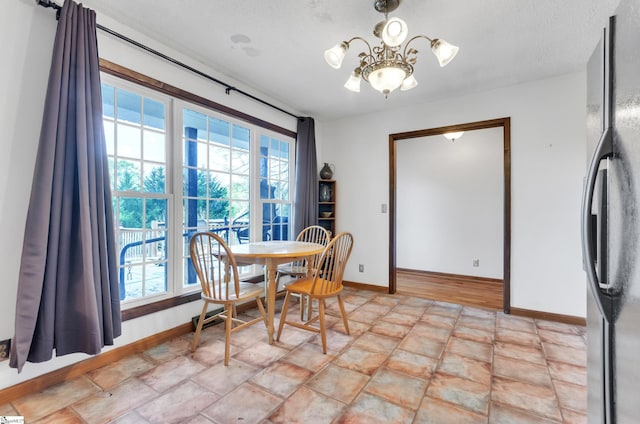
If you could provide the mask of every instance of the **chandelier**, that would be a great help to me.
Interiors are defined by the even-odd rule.
[[[356,40],[362,41],[368,49],[359,54],[360,63],[351,74],[344,87],[353,92],[359,92],[362,79],[370,83],[372,87],[386,96],[399,87],[403,91],[414,88],[418,83],[413,74],[418,51],[408,46],[415,40],[421,38],[427,40],[441,67],[446,66],[456,55],[459,48],[441,39],[418,35],[410,39],[402,49],[401,45],[407,37],[408,33],[407,25],[402,19],[395,17],[389,18],[388,13],[394,10],[399,6],[400,0],[374,0],[374,6],[375,10],[385,15],[385,20],[379,23],[374,27],[373,34],[381,40],[379,46],[372,47],[365,39],[356,36],[347,41],[343,41],[324,52],[324,58],[331,67],[339,69],[351,43]]]

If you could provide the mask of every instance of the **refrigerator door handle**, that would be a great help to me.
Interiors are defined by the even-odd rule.
[[[581,220],[583,260],[589,286],[594,296],[595,302],[602,316],[607,322],[612,324],[615,322],[614,311],[611,305],[611,296],[601,288],[596,271],[595,245],[596,241],[593,235],[592,226],[595,224],[591,218],[591,212],[596,182],[600,163],[614,155],[613,148],[613,140],[611,127],[607,127],[601,137],[596,148],[589,167],[583,193],[582,210],[582,215]]]

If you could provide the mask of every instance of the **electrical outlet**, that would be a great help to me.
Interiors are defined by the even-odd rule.
[[[363,264],[359,264],[359,272],[364,272],[364,266]]]
[[[0,361],[10,358],[9,357],[11,343],[11,340],[7,338],[7,340],[0,341]]]
[[[473,267],[479,267],[479,259],[475,258],[477,259],[473,259]]]

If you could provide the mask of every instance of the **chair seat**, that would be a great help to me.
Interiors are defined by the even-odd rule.
[[[240,282],[239,287],[238,297],[230,296],[233,301],[247,299],[251,299],[256,297],[262,295],[264,290],[262,287],[252,283]],[[226,303],[225,299],[217,299],[203,295],[205,294],[203,293],[201,298],[210,302],[221,303]],[[223,285],[221,289],[224,294],[227,287]]]
[[[285,286],[285,290],[296,294],[309,295],[315,295],[311,291],[313,283],[313,278],[306,278],[304,279],[299,279],[292,283]],[[316,295],[316,297],[328,297],[333,296],[342,291],[342,285],[337,290],[333,291],[327,291],[322,293],[322,295]],[[325,281],[319,278],[316,281],[317,286],[325,283]]]

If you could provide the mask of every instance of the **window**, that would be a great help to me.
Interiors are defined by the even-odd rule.
[[[102,76],[103,119],[107,141],[117,240],[119,247],[119,271],[121,298],[123,309],[201,289],[188,256],[190,235],[197,231],[213,231],[221,235],[230,244],[259,240],[285,240],[290,238],[288,225],[292,204],[291,193],[294,140],[249,123],[234,119],[214,111],[108,76]],[[242,267],[241,272],[257,274],[263,272],[255,266]]]

